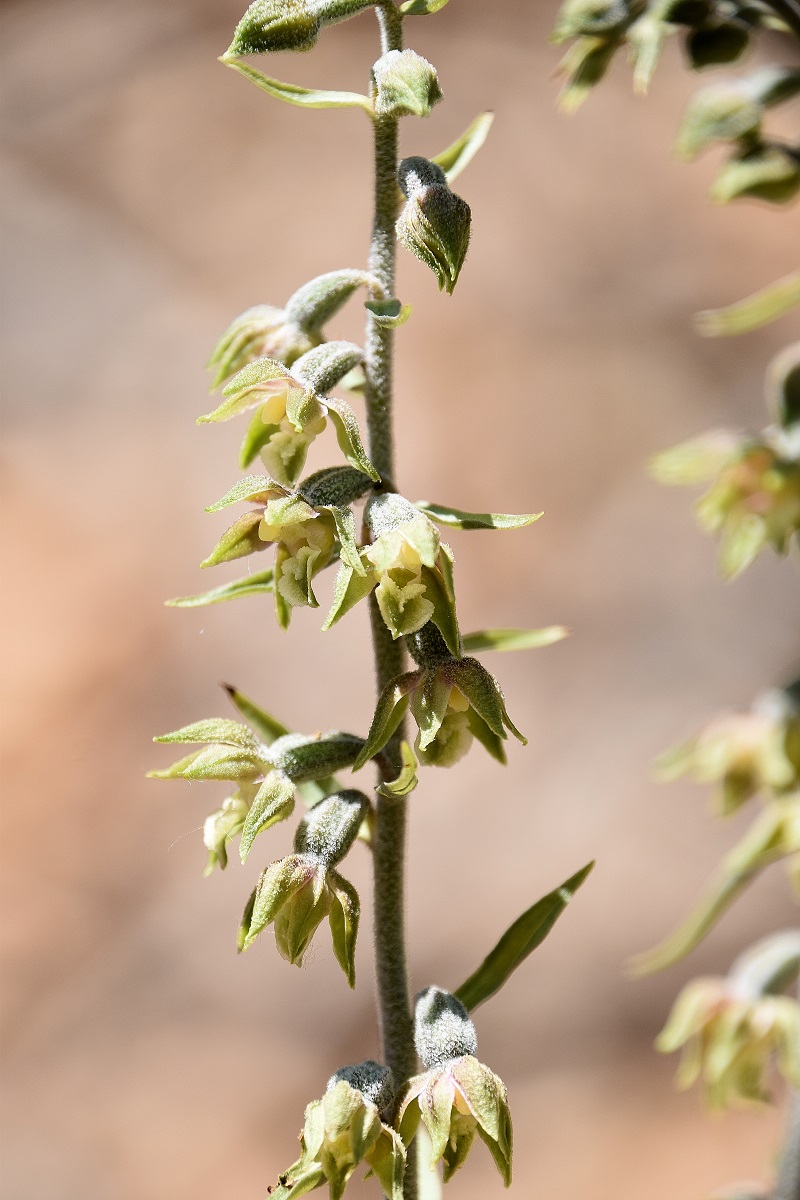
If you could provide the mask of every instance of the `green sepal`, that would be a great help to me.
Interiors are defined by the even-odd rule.
[[[778,204],[789,203],[800,191],[800,162],[795,151],[778,143],[764,143],[731,159],[719,170],[710,194],[716,202],[723,204],[742,197],[751,197]]]
[[[271,569],[219,586],[204,593],[167,600],[164,605],[171,607],[188,608],[207,606],[250,595],[269,593],[273,592],[273,570]]]
[[[448,2],[448,0],[405,0],[400,6],[400,12],[404,15],[429,15],[440,11]]]
[[[800,823],[796,811],[800,805],[800,801],[788,799],[774,800],[760,813],[743,837],[727,855],[705,894],[683,923],[663,941],[651,950],[635,957],[630,964],[632,974],[639,976],[658,972],[681,960],[700,943],[750,882],[768,866],[800,851]]]
[[[410,705],[413,716],[419,730],[419,748],[421,752],[426,750],[435,740],[440,730],[446,714],[452,690],[452,680],[442,671],[423,671],[421,681],[413,690]],[[458,660],[460,665],[464,660]]]
[[[212,718],[196,722],[171,733],[152,738],[155,743],[172,744],[218,744],[231,746],[249,751],[257,755],[263,750],[263,746],[247,727],[231,719],[219,718]]]
[[[327,631],[372,591],[378,582],[378,577],[376,573],[368,570],[364,575],[357,574],[347,563],[340,563],[335,584],[333,602],[322,629]]]
[[[377,117],[397,119],[406,116],[427,117],[434,105],[443,99],[436,70],[430,62],[410,48],[387,50],[372,67],[374,110]]]
[[[409,672],[388,683],[380,693],[367,740],[353,765],[353,770],[357,771],[384,748],[402,721],[409,705],[408,694],[420,682],[421,672]]]
[[[302,392],[302,387],[292,376],[286,367],[276,360],[264,357],[250,363],[237,373],[226,385],[222,392],[224,400],[215,410],[198,418],[196,424],[225,422],[261,404],[265,400],[264,385],[285,383],[288,393]],[[277,390],[273,386],[272,395]]]
[[[569,636],[569,631],[563,626],[552,626],[534,630],[511,628],[481,630],[462,636],[462,647],[465,652],[474,652],[491,650],[506,652],[536,649],[554,644]]]
[[[383,1126],[381,1133],[367,1157],[371,1170],[381,1187],[387,1200],[403,1200],[403,1182],[406,1165],[406,1153],[405,1148],[398,1134],[387,1126]],[[420,1200],[426,1200],[424,1192],[420,1189]]]
[[[246,782],[254,781],[262,776],[264,771],[264,763],[253,755],[234,747],[222,745],[211,745],[182,759],[163,770],[156,770],[148,773],[149,778],[166,779],[181,778],[189,780]]]
[[[417,769],[418,765],[417,759],[409,742],[403,741],[400,746],[401,766],[400,772],[395,779],[380,784],[375,790],[381,795],[391,798],[408,796],[418,785]]]
[[[469,164],[485,142],[494,120],[494,112],[484,112],[478,116],[458,139],[430,160],[443,170],[449,183],[453,182]]]
[[[214,513],[238,503],[247,502],[265,504],[272,498],[275,492],[279,496],[286,496],[287,490],[268,475],[251,475],[237,482],[220,500],[205,508],[205,512]]]
[[[376,482],[380,482],[380,477],[368,458],[363,444],[356,416],[347,401],[327,396],[324,403],[335,429],[337,440],[341,450],[347,460],[353,467],[367,475]]]
[[[271,96],[290,104],[312,109],[333,108],[361,108],[372,116],[372,105],[369,97],[358,93],[345,91],[310,89],[278,80],[269,76],[229,55],[223,55],[219,61],[237,71],[261,90]]]
[[[269,924],[276,922],[276,943],[282,956],[296,965],[301,965],[303,956],[316,929],[327,914],[328,899],[324,887],[324,882],[313,863],[297,855],[291,855],[272,864],[262,873],[253,895],[248,901],[240,928],[238,942],[240,950],[246,950]]]
[[[260,405],[250,421],[239,451],[239,465],[243,470],[248,468],[273,435],[279,430],[279,426],[265,422],[262,418],[263,405]]]
[[[567,52],[558,67],[558,74],[565,76],[566,81],[560,93],[558,102],[561,110],[566,113],[574,113],[584,102],[591,91],[604,77],[613,59],[618,44],[613,38],[590,36],[581,37]]]
[[[523,527],[531,524],[543,516],[542,512],[529,514],[474,513],[420,500],[415,506],[433,520],[448,527],[459,529],[510,529]]]
[[[355,988],[355,950],[360,912],[360,903],[356,889],[335,870],[329,870],[327,876],[328,886],[333,894],[330,910],[328,914],[334,954],[346,977],[350,987]]]
[[[269,1192],[269,1200],[296,1200],[314,1190],[323,1186],[326,1182],[324,1171],[319,1164],[312,1162],[308,1167],[304,1167],[300,1170],[290,1169]]]
[[[383,328],[394,329],[401,327],[407,322],[412,314],[412,305],[403,305],[399,299],[394,298],[384,301],[365,301],[365,307],[373,316],[376,324]]]
[[[461,641],[456,610],[452,568],[452,553],[446,543],[441,543],[438,570],[432,570],[426,567],[422,568],[422,577],[426,585],[425,598],[429,600],[434,607],[431,619],[439,630],[451,654],[455,657],[461,657]]]
[[[362,561],[356,539],[356,531],[354,515],[350,509],[335,505],[321,506],[322,510],[329,512],[334,520],[339,541],[339,556],[341,560],[354,570],[357,575],[366,575],[366,568]]]
[[[518,966],[543,942],[570,901],[596,864],[592,861],[556,889],[538,901],[512,924],[480,966],[454,993],[469,1011],[473,1010],[499,991]]]
[[[262,515],[260,511],[251,511],[242,515],[222,536],[207,558],[201,562],[200,566],[205,568],[240,558],[266,549],[268,544],[259,537],[259,529]]]
[[[249,801],[245,793],[255,785],[245,785],[244,789],[238,789],[235,795],[225,799],[222,806],[206,818],[203,825],[203,841],[208,853],[204,876],[210,876],[217,865],[222,870],[226,870],[228,861],[227,844],[241,832],[249,807]]]
[[[432,1152],[431,1165],[439,1161],[445,1153],[450,1137],[451,1116],[455,1097],[455,1088],[448,1074],[442,1073],[427,1089],[425,1106],[421,1110],[422,1120],[431,1141]]]
[[[475,1058],[465,1057],[452,1066],[453,1075],[477,1123],[477,1133],[489,1150],[506,1187],[511,1185],[512,1165],[513,1134],[505,1086],[499,1078]]]
[[[789,274],[742,300],[723,308],[708,310],[698,313],[695,320],[696,329],[702,336],[711,337],[737,335],[755,330],[781,317],[800,305],[800,270]]]
[[[294,786],[290,779],[280,771],[271,771],[264,780],[255,796],[242,829],[239,850],[242,863],[246,862],[250,850],[257,835],[291,816],[295,806],[294,795]]]
[[[471,706],[467,714],[469,728],[473,735],[494,759],[502,765],[507,765],[507,757],[504,744],[505,739],[498,736],[487,724]]]

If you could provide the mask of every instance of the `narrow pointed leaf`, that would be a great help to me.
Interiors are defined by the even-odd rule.
[[[360,912],[360,902],[355,888],[336,871],[330,870],[328,876],[328,882],[334,896],[329,913],[329,920],[335,957],[345,974],[351,988],[355,988],[355,950]]]
[[[506,652],[535,649],[553,644],[569,636],[569,631],[563,626],[551,626],[533,630],[513,628],[491,629],[478,631],[462,636],[463,651],[470,652],[489,650]]]
[[[800,271],[795,271],[738,302],[726,307],[701,312],[696,315],[696,326],[699,333],[707,337],[730,336],[752,331],[770,323],[800,306]]]
[[[261,90],[273,97],[290,104],[308,108],[351,108],[360,107],[372,116],[372,105],[368,97],[359,93],[340,91],[309,89],[277,80],[266,75],[234,57],[223,56],[219,59],[225,65],[237,71]]]
[[[504,984],[516,968],[543,942],[570,901],[595,866],[593,860],[558,888],[542,898],[513,923],[481,965],[454,993],[468,1010],[472,1010],[495,994]]]
[[[479,115],[456,141],[431,160],[443,170],[449,182],[453,182],[469,164],[475,155],[485,142],[494,120],[494,113],[486,112]]]
[[[408,708],[408,694],[419,681],[420,672],[410,672],[391,681],[380,693],[366,743],[354,763],[353,770],[357,771],[384,748],[400,724]]]
[[[475,513],[420,500],[415,506],[433,520],[448,527],[460,529],[507,529],[524,527],[539,519],[544,513],[524,514]]]
[[[150,772],[149,777],[165,779],[174,778],[182,778],[190,780],[209,780],[245,782],[257,780],[264,772],[264,764],[251,753],[235,747],[220,745],[211,745],[200,751],[183,759],[164,770]]]
[[[191,608],[211,605],[246,596],[273,592],[273,569],[268,570],[225,584],[200,594],[181,597],[165,601],[167,607]]]
[[[366,568],[361,558],[356,540],[356,531],[354,515],[350,509],[339,505],[323,506],[333,516],[340,545],[339,556],[341,560],[354,570],[356,574],[362,576],[366,575]]]

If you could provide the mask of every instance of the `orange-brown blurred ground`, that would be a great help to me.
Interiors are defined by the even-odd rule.
[[[368,130],[360,114],[300,111],[272,103],[216,62],[241,11],[235,1],[45,0],[3,3],[5,271],[4,605],[4,1194],[11,1200],[243,1200],[260,1195],[292,1158],[303,1106],[337,1065],[376,1053],[368,921],[361,939],[358,988],[351,997],[323,937],[302,973],[279,961],[269,939],[237,961],[234,930],[259,860],[204,881],[199,825],[225,789],[145,781],[144,770],[167,760],[150,736],[226,708],[217,681],[233,680],[297,728],[366,728],[372,709],[363,613],[322,638],[317,613],[299,613],[287,638],[258,599],[191,613],[163,609],[161,598],[209,586],[196,566],[223,526],[201,511],[234,480],[239,428],[196,429],[193,418],[208,404],[202,364],[213,339],[235,313],[255,302],[280,303],[313,273],[363,263],[368,226]],[[454,534],[463,626],[568,623],[571,640],[535,654],[486,660],[501,675],[514,718],[532,739],[501,775],[477,750],[459,771],[427,775],[413,799],[409,912],[414,986],[458,984],[512,916],[593,856],[599,867],[550,940],[479,1017],[480,1055],[508,1081],[518,1136],[517,1196],[559,1200],[699,1200],[729,1179],[766,1174],[780,1119],[774,1114],[705,1118],[696,1095],[678,1095],[650,1045],[682,980],[724,967],[747,940],[792,918],[781,874],[762,881],[687,964],[646,983],[623,978],[626,957],[657,939],[680,914],[736,831],[713,822],[701,788],[654,786],[647,775],[653,755],[722,705],[743,703],[798,662],[797,578],[791,567],[767,558],[727,589],[715,575],[712,546],[693,528],[689,496],[657,489],[642,466],[651,452],[717,423],[763,424],[761,378],[768,356],[787,339],[789,322],[731,344],[697,340],[689,314],[747,293],[786,270],[798,215],[749,205],[716,212],[703,195],[714,165],[676,166],[669,147],[690,88],[672,46],[648,102],[633,99],[623,64],[574,120],[554,112],[552,2],[461,0],[408,28],[415,47],[437,64],[447,101],[426,124],[404,124],[404,152],[435,153],[485,107],[498,115],[489,143],[458,186],[474,209],[474,243],[455,298],[440,298],[431,275],[405,257],[398,290],[415,314],[400,336],[398,419],[400,479],[407,494],[475,508],[546,509],[545,519],[521,534]],[[364,17],[326,34],[315,54],[276,63],[274,73],[321,86],[361,87],[376,48],[372,22]],[[501,1194],[487,1156],[479,1151],[450,1188],[464,1200]],[[355,852],[348,874],[367,895],[367,854]],[[357,336],[357,305],[333,332]],[[262,853],[284,853],[291,831],[282,829]]]

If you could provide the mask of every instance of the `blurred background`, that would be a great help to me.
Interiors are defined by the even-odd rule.
[[[248,864],[204,880],[200,826],[226,787],[145,781],[144,772],[171,759],[150,737],[206,715],[228,715],[219,680],[233,681],[295,729],[366,728],[373,709],[365,606],[324,637],[319,613],[300,611],[284,637],[261,597],[189,613],[163,608],[163,598],[198,591],[242,572],[197,569],[225,523],[201,511],[233,483],[241,424],[196,428],[195,417],[210,407],[203,361],[232,316],[253,303],[280,303],[316,273],[364,263],[369,229],[369,128],[358,112],[306,112],[272,102],[219,63],[243,0],[7,0],[1,6],[4,110],[4,664],[3,711],[4,1191],[9,1200],[230,1200],[259,1196],[294,1157],[303,1107],[339,1065],[377,1053],[368,917],[360,940],[357,990],[350,996],[323,932],[302,973],[277,958],[270,934],[239,960],[234,941],[240,910],[264,858],[286,853],[292,830],[279,827]],[[479,1016],[480,1057],[507,1080],[517,1132],[517,1195],[569,1200],[698,1200],[732,1179],[767,1176],[781,1113],[707,1117],[696,1093],[680,1095],[651,1044],[679,987],[694,974],[723,970],[746,943],[795,917],[781,870],[762,880],[686,963],[644,983],[625,979],[624,962],[676,923],[739,828],[712,820],[707,790],[650,781],[652,757],[724,706],[746,705],[759,688],[785,679],[800,655],[796,570],[767,555],[731,587],[716,577],[713,545],[694,528],[689,494],[660,489],[645,474],[649,454],[717,424],[763,425],[762,375],[769,356],[793,335],[788,321],[738,341],[700,341],[690,314],[737,299],[786,271],[798,214],[745,203],[718,212],[705,198],[715,162],[678,167],[670,152],[684,101],[695,86],[670,45],[648,101],[634,99],[623,62],[574,119],[555,112],[553,2],[458,0],[433,19],[408,21],[409,41],[436,64],[447,100],[427,122],[404,122],[403,152],[435,154],[486,107],[497,112],[491,139],[456,187],[473,208],[474,241],[455,297],[440,297],[429,271],[402,255],[398,293],[415,313],[400,335],[398,389],[399,480],[408,495],[470,508],[547,513],[531,530],[501,534],[453,533],[462,627],[568,624],[569,641],[528,655],[486,655],[530,744],[501,773],[477,747],[460,770],[428,773],[413,798],[409,906],[413,985],[457,986],[518,912],[595,856],[598,868],[547,942]],[[377,45],[368,15],[327,32],[314,53],[272,62],[272,73],[306,85],[363,88]],[[501,1184],[481,1147],[450,1187],[463,1200],[500,1195]],[[356,848],[345,872],[367,894],[368,854]],[[333,336],[359,336],[358,302],[330,328]]]

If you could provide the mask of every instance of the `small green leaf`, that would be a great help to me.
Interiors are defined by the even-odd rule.
[[[239,518],[222,536],[210,554],[200,565],[205,568],[246,556],[266,549],[268,544],[260,539],[258,532],[262,515],[260,511],[250,511]]]
[[[350,465],[367,475],[376,482],[380,482],[380,477],[368,458],[364,447],[355,413],[347,402],[338,398],[326,397],[324,403],[335,429],[337,440],[341,450]]]
[[[269,95],[290,104],[313,109],[328,108],[361,108],[372,116],[372,105],[368,97],[359,93],[343,91],[309,89],[277,80],[268,76],[233,57],[223,56],[219,59],[225,65],[232,68],[251,81],[257,87]]]
[[[696,328],[701,335],[707,337],[730,336],[753,331],[781,317],[800,305],[800,271],[795,271],[740,301],[727,307],[699,312],[695,320]]]
[[[329,920],[335,957],[345,974],[350,987],[355,988],[355,950],[360,913],[360,903],[356,889],[335,870],[329,870],[327,878],[328,885],[333,895],[329,916]]]
[[[225,584],[201,594],[180,597],[166,601],[166,607],[191,608],[211,605],[238,598],[256,594],[271,593],[273,589],[273,570],[268,570]]]
[[[403,305],[399,299],[391,299],[386,301],[365,301],[365,308],[375,317],[375,323],[384,328],[399,328],[408,321],[412,313],[412,305]]]
[[[168,744],[208,744],[215,743],[237,747],[258,753],[261,749],[261,745],[248,728],[238,722],[223,718],[211,718],[194,723],[168,734],[155,737],[153,742]]]
[[[375,587],[378,581],[375,572],[369,571],[363,576],[356,573],[353,568],[342,562],[339,567],[335,583],[333,603],[322,628],[325,632],[334,625],[360,601],[366,597]]]
[[[596,865],[593,860],[558,888],[542,898],[513,923],[477,970],[454,993],[470,1012],[491,997],[502,987],[513,972],[545,939],[569,902]]]
[[[351,509],[335,505],[321,507],[333,516],[340,545],[339,552],[340,559],[354,570],[357,575],[366,575],[366,568],[361,559],[356,539],[355,519]]]
[[[149,772],[147,777],[162,779],[182,778],[190,780],[229,781],[243,782],[256,780],[264,774],[264,763],[253,754],[234,747],[223,745],[210,745],[204,749],[180,760],[166,769]]]
[[[383,749],[400,724],[408,708],[408,694],[420,680],[420,672],[410,672],[390,681],[380,693],[366,743],[352,766],[354,771],[361,769],[366,763]]]
[[[403,15],[427,15],[435,13],[441,10],[448,2],[448,0],[405,0],[400,6],[400,10]]]
[[[569,631],[563,626],[552,626],[539,629],[528,629],[508,628],[483,630],[463,635],[462,640],[463,650],[470,653],[487,650],[502,651],[506,652],[535,649],[551,645],[569,636]]]
[[[527,514],[472,513],[450,507],[420,500],[415,506],[432,519],[445,526],[460,529],[509,529],[527,526],[539,519],[544,513]]]
[[[409,743],[402,741],[400,749],[402,766],[399,774],[394,780],[382,783],[375,789],[379,794],[389,797],[404,797],[408,795],[416,788],[418,783],[417,770],[418,762],[413,750]]]
[[[457,140],[431,160],[445,172],[448,182],[452,182],[462,173],[485,142],[494,120],[494,112],[484,112],[477,117]]]

